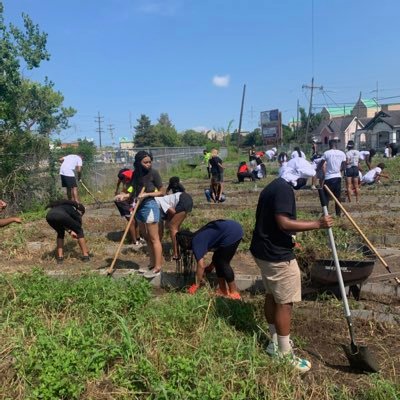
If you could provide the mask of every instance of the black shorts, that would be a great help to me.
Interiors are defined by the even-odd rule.
[[[351,178],[355,178],[359,177],[359,168],[356,166],[351,166],[350,168],[346,168],[345,171],[345,177]]]
[[[176,213],[184,212],[188,213],[192,211],[193,205],[193,201],[191,196],[185,192],[183,192],[180,196],[179,200],[175,209]]]
[[[60,174],[61,178],[62,187],[71,188],[77,187],[77,185],[76,178],[74,177],[62,175],[61,176]]]

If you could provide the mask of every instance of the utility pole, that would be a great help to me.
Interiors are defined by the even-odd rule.
[[[115,147],[114,132],[114,127],[111,123],[110,125],[109,123],[108,128],[112,141],[112,146]]]
[[[295,128],[295,133],[296,141],[298,140],[298,136],[299,122],[299,99],[297,99],[297,116]]]
[[[239,119],[238,136],[238,152],[240,148],[240,135],[242,122],[243,110],[245,95],[246,88],[246,84],[244,84],[243,89],[241,105],[240,117]]]
[[[314,89],[318,89],[323,90],[323,86],[314,86],[314,77],[312,77],[311,86],[305,85],[302,86],[302,88],[311,89],[310,101],[309,106],[309,111],[307,121],[305,136],[305,143],[308,143],[308,133],[310,122],[310,118],[312,110],[313,93]]]
[[[98,123],[98,128],[96,129],[96,133],[97,131],[99,135],[99,147],[101,150],[102,146],[102,136],[103,130],[101,125],[104,120],[104,117],[101,116],[99,111],[97,117],[95,117],[95,122]]]

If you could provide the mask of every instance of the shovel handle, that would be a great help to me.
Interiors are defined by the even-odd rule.
[[[130,227],[132,224],[135,217],[136,211],[137,211],[139,207],[141,202],[141,198],[139,198],[132,213],[131,214],[130,218],[126,227],[123,235],[116,252],[113,260],[110,266],[107,270],[107,276],[111,276],[114,273],[115,269],[115,264],[117,259]],[[141,194],[144,192],[145,188],[143,188],[140,193]]]
[[[388,265],[384,259],[381,256],[373,245],[366,236],[358,225],[344,207],[331,191],[328,186],[324,185],[324,189],[327,191],[334,201],[349,220],[353,226],[358,232],[365,241],[370,248],[375,254],[388,271],[388,272],[392,273],[391,272]]]

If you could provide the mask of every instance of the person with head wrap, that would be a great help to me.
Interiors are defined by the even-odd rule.
[[[62,264],[64,259],[64,252],[63,248],[64,244],[65,230],[72,238],[77,240],[82,252],[82,261],[86,262],[90,261],[90,258],[82,227],[82,217],[85,212],[85,207],[80,203],[70,200],[58,200],[50,203],[46,208],[50,208],[50,209],[46,216],[46,220],[51,227],[57,232],[57,237],[56,260],[58,264]]]
[[[144,272],[145,278],[153,278],[159,275],[161,271],[163,259],[162,254],[162,247],[159,234],[160,210],[159,206],[155,200],[155,197],[164,196],[165,192],[159,172],[152,168],[152,158],[151,154],[145,151],[140,151],[135,155],[134,166],[134,172],[132,180],[132,197],[141,200],[140,204],[135,216],[139,224],[139,228],[142,235],[146,240],[150,258],[150,263],[147,269],[139,269],[140,272]]]
[[[292,235],[298,232],[331,227],[333,223],[331,216],[322,216],[319,220],[308,221],[296,219],[296,203],[293,189],[300,189],[306,182],[308,178],[315,175],[315,171],[311,165],[306,165],[307,161],[299,157],[288,162],[281,176],[276,179],[264,188],[259,197],[256,213],[256,222],[251,241],[250,250],[261,272],[262,278],[266,293],[264,310],[272,339],[266,350],[268,354],[286,359],[288,363],[301,372],[306,372],[312,367],[310,362],[295,355],[291,346],[290,335],[291,315],[293,303],[301,301],[301,281],[300,272],[293,249],[294,243]]]

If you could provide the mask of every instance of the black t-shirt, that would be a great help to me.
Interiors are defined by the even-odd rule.
[[[143,187],[145,187],[145,193],[150,193],[154,192],[162,187],[162,180],[160,175],[158,171],[153,169],[151,169],[144,175],[138,178],[138,184],[136,184],[135,177],[135,173],[133,178],[134,196],[139,195]]]
[[[294,244],[290,232],[282,231],[278,226],[275,218],[276,214],[285,214],[291,219],[296,219],[296,206],[294,192],[290,184],[281,178],[277,178],[264,188],[260,195],[256,212],[256,223],[251,242],[250,250],[254,257],[263,260],[276,262],[293,260],[295,258],[293,250]]]
[[[223,172],[223,168],[222,168],[217,164],[221,164],[222,166],[222,160],[217,156],[210,158],[209,163],[211,167],[211,173],[214,174],[220,173]]]

